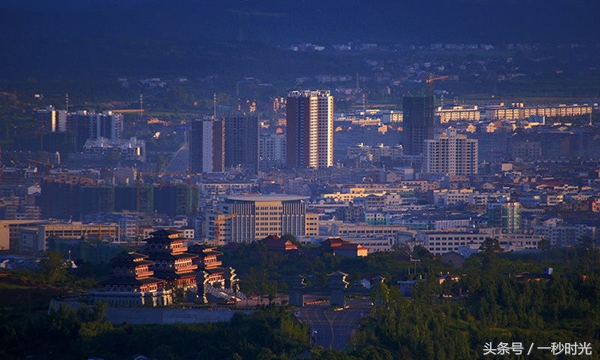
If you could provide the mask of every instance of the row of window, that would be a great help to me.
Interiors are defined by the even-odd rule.
[[[277,210],[281,211],[282,209],[282,207],[280,206],[256,206],[255,210]]]
[[[430,243],[429,246],[441,246],[451,246],[449,245],[458,246],[456,245],[464,246],[468,243],[464,242],[457,243],[449,242],[451,243],[443,242],[433,242],[435,243]]]
[[[398,231],[396,230],[340,230],[338,231],[340,235],[363,234],[394,234]]]
[[[433,237],[429,238],[429,241],[436,240],[444,240],[457,241],[461,240],[474,241],[484,241],[488,236],[479,237],[477,236],[471,236],[453,237],[449,237],[444,236],[440,237]]]
[[[435,248],[430,248],[430,252],[432,249],[434,253],[439,253],[441,250],[441,252],[456,251],[457,249],[458,248],[454,248],[448,247],[449,248],[443,247],[441,248],[437,247]]]

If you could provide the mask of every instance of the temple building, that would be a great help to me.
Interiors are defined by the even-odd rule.
[[[265,245],[268,251],[275,252],[285,253],[291,251],[298,251],[298,246],[288,240],[283,239],[276,235],[272,234],[259,241]]]
[[[185,244],[188,239],[182,236],[182,232],[177,230],[167,229],[162,229],[151,233],[149,238],[145,239],[145,252],[149,255],[149,259],[155,263],[151,268],[153,270],[156,277],[166,280],[172,288],[181,288],[193,290],[196,286],[196,271],[198,267],[195,261],[198,255],[187,252],[187,247]]]
[[[210,297],[214,301],[237,301],[245,298],[245,295],[239,291],[239,280],[235,271],[232,267],[222,268],[222,262],[218,257],[224,254],[218,250],[213,246],[196,244],[190,247],[189,251],[197,256],[194,261],[198,268],[197,273],[197,287],[196,302],[207,303]]]
[[[211,295],[214,301],[246,299],[239,289],[237,275],[232,267],[223,268],[219,256],[223,254],[214,247],[203,245],[194,245],[189,248],[185,245],[187,240],[181,231],[169,229],[163,229],[151,233],[149,238],[145,239],[144,254],[133,252],[125,252],[112,259],[113,274],[101,290],[90,292],[90,301],[105,301],[112,307],[160,306],[171,305],[179,301],[195,302],[208,303],[207,295]]]
[[[208,283],[213,286],[217,286],[217,284],[224,285],[224,274],[227,270],[222,267],[222,262],[219,258],[223,253],[216,250],[216,247],[197,244],[192,246],[187,250],[197,256],[194,261],[198,268],[198,271],[205,271],[208,275]]]
[[[100,290],[90,292],[90,301],[103,301],[107,303],[111,306],[132,307],[143,306],[162,306],[172,304],[172,294],[171,290],[166,290],[166,281],[155,277],[151,268],[155,262],[148,260],[148,255],[132,252],[123,252],[112,259],[110,263],[112,270],[112,274],[111,278],[103,283],[104,287]]]
[[[356,258],[361,257],[368,256],[369,249],[359,244],[355,244],[337,237],[331,237],[321,242],[321,251],[331,253],[335,256],[337,255],[352,258]]]

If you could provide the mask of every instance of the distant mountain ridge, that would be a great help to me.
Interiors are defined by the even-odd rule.
[[[316,42],[333,43],[359,40],[373,42],[508,42],[593,42],[599,27],[595,18],[600,11],[600,2],[595,0],[530,0],[526,1],[508,0],[458,0],[450,1],[430,0],[408,1],[310,0],[296,1],[250,0],[197,1],[187,0],[80,0],[76,2],[65,0],[5,0],[0,6],[0,29],[5,36],[99,36],[164,37],[205,37],[217,40],[241,40],[248,39],[273,42]]]
[[[595,43],[599,25],[595,18],[600,11],[600,0],[452,0],[371,0],[299,0],[295,1],[255,0],[223,0],[217,1],[163,0],[5,0],[0,3],[0,80],[7,81],[28,79],[51,80],[107,78],[119,76],[210,76],[217,74],[233,79],[249,75],[271,77],[293,76],[292,69],[299,73],[301,68],[326,72],[339,65],[325,57],[307,54],[289,54],[283,50],[294,44],[309,43],[327,45],[354,42],[425,44],[437,42],[460,43]],[[346,72],[355,73],[362,70],[348,67]]]

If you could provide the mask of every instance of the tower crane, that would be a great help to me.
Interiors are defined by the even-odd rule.
[[[431,73],[429,78],[425,80],[428,85],[428,90],[431,95],[433,94],[433,82],[435,81],[444,80],[450,77],[446,75],[442,76],[433,77],[433,73],[432,75]]]

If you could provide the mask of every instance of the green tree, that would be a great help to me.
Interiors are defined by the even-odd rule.
[[[579,268],[588,271],[594,269],[598,269],[600,264],[600,249],[594,246],[594,240],[589,236],[582,236],[579,240],[579,242],[576,246],[576,252],[580,254],[579,259]]]
[[[61,254],[57,251],[46,251],[44,258],[40,262],[40,271],[47,281],[52,284],[60,283],[64,283],[69,279],[64,259],[63,259]]]
[[[496,260],[497,254],[503,251],[497,238],[488,238],[483,241],[479,249],[483,256],[483,265],[489,268],[493,263]]]
[[[390,290],[388,286],[383,282],[381,282],[376,285],[376,287],[372,290],[371,295],[371,299],[373,303],[374,304],[378,306],[382,306],[388,303],[390,299]]]
[[[542,238],[538,243],[538,249],[545,252],[545,251],[549,251],[551,247],[551,245],[548,239],[546,238]]]
[[[429,259],[433,258],[433,254],[427,250],[424,246],[418,245],[414,247],[413,254],[414,255],[419,259]]]

